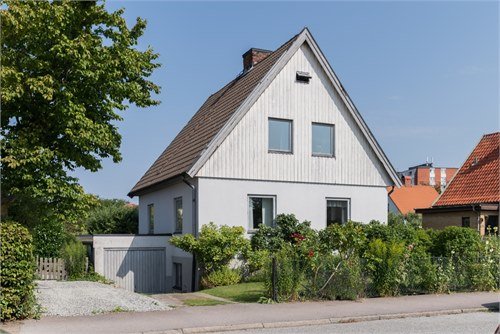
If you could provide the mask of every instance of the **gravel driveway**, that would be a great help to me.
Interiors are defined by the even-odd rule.
[[[119,288],[113,286],[95,282],[81,281],[37,281],[37,299],[41,306],[44,315],[52,315],[67,316],[99,314],[105,312],[136,311],[142,312],[147,311],[167,310],[171,309],[168,305],[147,296],[135,293]]]

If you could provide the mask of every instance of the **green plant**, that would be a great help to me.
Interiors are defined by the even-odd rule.
[[[0,272],[0,290],[1,320],[23,319],[35,315],[36,305],[34,294],[34,275],[35,271],[32,242],[32,238],[28,230],[19,224],[9,221],[5,221],[0,224],[1,245],[0,243],[0,261],[1,265]]]
[[[221,286],[233,285],[239,283],[241,280],[241,273],[237,270],[231,269],[226,266],[216,270],[212,271],[206,275],[203,276],[201,280],[201,284],[203,288],[211,288]]]
[[[476,257],[480,251],[481,245],[481,236],[474,229],[451,226],[444,229],[435,234],[431,251],[434,256],[448,256],[451,254],[460,254],[460,257]]]
[[[71,241],[66,244],[62,247],[61,255],[64,260],[65,264],[65,268],[70,279],[77,279],[83,276],[86,272],[86,258],[87,254],[85,246],[81,242],[77,241]]]
[[[381,296],[394,296],[399,294],[400,290],[400,283],[402,279],[405,254],[405,248],[403,243],[391,241],[385,242],[380,239],[375,239],[368,244],[368,248],[364,255],[366,262],[366,267],[371,275],[373,288],[374,292]]]
[[[201,268],[201,272],[202,278],[207,276],[213,272],[227,267],[231,260],[235,259],[236,255],[241,255],[249,246],[249,242],[244,236],[244,229],[239,226],[232,227],[223,225],[219,227],[213,223],[202,226],[199,237],[195,238],[192,234],[187,234],[180,236],[175,236],[170,239],[171,244],[185,251],[193,254]]]
[[[51,220],[44,223],[39,224],[32,230],[34,251],[35,255],[39,257],[54,258],[60,257],[61,249],[67,238],[65,231],[64,224],[60,222],[55,220]]]
[[[85,222],[85,226],[89,234],[135,234],[138,230],[138,207],[134,205],[129,205],[125,200],[111,199],[100,199],[98,205],[89,212],[89,215]]]

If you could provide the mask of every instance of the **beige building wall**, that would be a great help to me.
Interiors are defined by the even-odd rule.
[[[444,229],[446,227],[451,226],[455,226],[462,227],[462,217],[470,217],[470,227],[476,230],[480,231],[481,236],[485,234],[485,228],[488,215],[498,215],[498,212],[494,211],[484,211],[480,212],[466,211],[459,211],[455,212],[448,212],[426,213],[422,214],[422,224],[424,228]],[[479,218],[479,229],[478,226],[478,216]]]

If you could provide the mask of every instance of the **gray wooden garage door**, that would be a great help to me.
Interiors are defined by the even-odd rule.
[[[104,271],[105,277],[112,280],[119,286],[128,290],[143,293],[155,293],[166,292],[166,259],[165,248],[108,248],[104,250]]]

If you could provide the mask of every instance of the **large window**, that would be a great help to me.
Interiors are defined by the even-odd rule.
[[[318,156],[334,156],[334,125],[328,124],[312,123],[312,154]]]
[[[327,199],[327,226],[331,224],[345,224],[349,220],[350,208],[350,201],[347,199]]]
[[[292,153],[292,120],[287,120],[281,119],[269,118],[269,141],[268,145],[269,151],[273,152],[277,152]]]
[[[261,223],[268,226],[272,226],[275,215],[275,196],[248,196],[249,208],[249,226],[250,230],[257,229]]]
[[[148,233],[150,234],[154,234],[154,204],[149,204],[147,208],[148,212]]]
[[[181,232],[182,234],[183,222],[183,212],[182,197],[180,197],[174,199],[175,211],[175,232]]]

